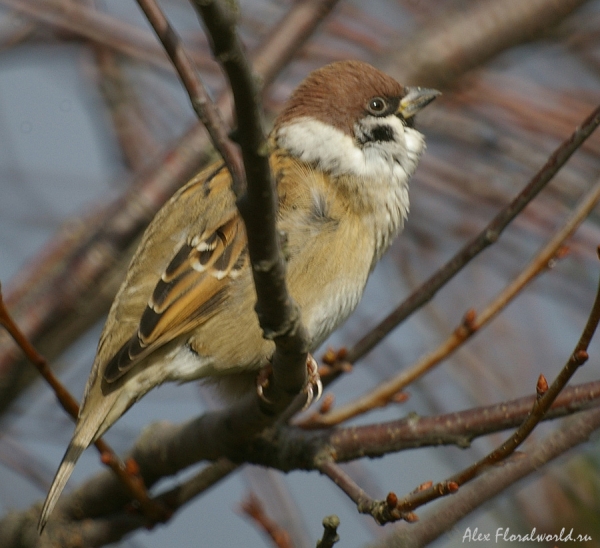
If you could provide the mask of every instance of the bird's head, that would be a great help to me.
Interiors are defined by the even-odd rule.
[[[413,172],[424,147],[424,137],[414,127],[414,115],[439,95],[439,91],[423,88],[402,86],[391,77],[366,63],[358,61],[343,61],[330,64],[311,73],[297,88],[276,121],[274,129],[276,144],[301,160],[333,175],[352,175],[369,178],[382,176],[387,170],[399,165],[409,178]]]

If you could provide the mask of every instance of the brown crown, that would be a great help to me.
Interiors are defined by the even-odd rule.
[[[404,87],[386,74],[366,63],[358,61],[343,61],[330,64],[312,72],[295,90],[275,123],[276,128],[298,117],[308,116],[338,128],[351,136],[355,122],[365,115],[368,101],[376,96],[388,99],[402,97],[405,93]]]

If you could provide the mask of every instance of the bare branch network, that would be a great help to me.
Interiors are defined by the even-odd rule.
[[[600,380],[595,357],[587,380],[568,383],[590,357],[592,340],[600,318],[600,288],[565,289],[564,298],[581,319],[579,339],[571,350],[556,342],[551,349],[562,369],[556,374],[536,355],[536,383],[523,376],[521,392],[489,396],[497,385],[478,363],[470,402],[451,412],[438,401],[429,415],[405,412],[424,385],[415,382],[432,378],[485,328],[492,329],[509,303],[529,298],[526,288],[558,275],[556,266],[574,261],[586,279],[600,279],[600,267],[594,259],[600,239],[596,209],[600,196],[600,142],[594,132],[600,124],[600,109],[592,93],[534,92],[514,75],[502,75],[492,63],[498,55],[537,37],[556,40],[600,78],[593,32],[580,32],[583,1],[536,0],[523,9],[517,0],[477,3],[440,16],[433,3],[398,2],[403,17],[417,21],[400,41],[395,26],[340,1],[303,0],[278,8],[263,21],[218,0],[190,0],[190,5],[205,30],[205,37],[178,32],[167,16],[172,5],[156,0],[136,0],[163,48],[149,32],[89,4],[62,0],[0,0],[17,24],[0,30],[0,43],[7,52],[26,44],[72,41],[93,54],[98,80],[132,182],[122,195],[62,229],[0,294],[0,407],[6,416],[35,377],[23,356],[36,367],[68,414],[76,418],[79,405],[53,372],[55,359],[106,312],[141,232],[170,195],[212,158],[211,144],[232,174],[232,185],[246,229],[257,298],[256,310],[264,336],[274,341],[273,371],[263,400],[252,392],[227,409],[207,412],[180,425],[162,421],[144,430],[122,461],[103,439],[95,443],[107,467],[63,495],[42,537],[36,531],[40,502],[0,517],[0,546],[100,546],[119,541],[132,533],[166,521],[246,463],[281,471],[315,471],[347,496],[355,512],[366,514],[376,523],[405,522],[378,541],[377,546],[423,546],[439,537],[507,488],[587,440],[600,426]],[[422,127],[431,144],[417,176],[433,212],[441,209],[435,199],[460,209],[464,223],[446,231],[440,217],[439,244],[428,244],[432,222],[417,199],[405,230],[403,251],[392,248],[390,257],[435,255],[432,268],[421,271],[406,299],[384,296],[400,302],[389,312],[344,333],[349,346],[327,350],[319,370],[328,391],[318,410],[298,415],[306,400],[307,335],[300,310],[287,291],[284,246],[276,229],[277,197],[269,162],[264,116],[276,111],[292,84],[275,82],[282,71],[291,80],[326,61],[360,56],[384,68],[400,81],[445,89],[439,110],[423,114]],[[515,260],[501,272],[508,283],[494,296],[457,298],[465,314],[454,328],[447,322],[428,339],[443,341],[410,365],[392,349],[386,354],[393,367],[382,367],[380,349],[421,314],[431,314],[443,290],[450,294],[471,269],[485,261],[500,272],[487,248],[498,249],[506,237]],[[467,449],[474,440],[492,438],[487,449],[468,452],[466,463],[444,479],[431,472],[429,481],[407,470],[413,491],[399,492],[395,477],[385,478],[384,492],[374,492],[373,484],[344,464],[393,455],[409,449],[445,446]],[[198,120],[167,145],[161,142],[160,123],[134,91],[137,82],[130,69],[141,64],[180,80]],[[267,496],[249,495],[241,509],[265,538],[266,545],[288,547],[305,545],[299,508],[277,503],[274,486]],[[363,364],[380,375],[380,382],[336,406],[333,392]],[[311,543],[318,546],[344,545],[344,520],[323,514],[323,524],[309,523]],[[431,253],[442,246],[448,231],[460,235],[457,253]],[[206,460],[210,463],[165,488],[156,484]],[[533,443],[525,443],[539,423],[560,420]],[[365,416],[382,408],[396,418],[367,422]],[[493,182],[505,172],[513,184],[499,191]],[[222,83],[216,101],[204,81]],[[539,246],[514,244],[515,232]],[[398,258],[398,277],[411,277]],[[432,515],[425,505],[443,497]],[[495,342],[511,347],[511,334]]]

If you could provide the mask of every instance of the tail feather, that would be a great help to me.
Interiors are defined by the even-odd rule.
[[[75,431],[55,476],[43,506],[38,524],[38,530],[41,534],[63,490],[75,467],[76,463],[84,450],[104,433],[122,412],[114,418],[108,416],[115,404],[117,398],[109,396],[103,399],[100,405],[86,414],[85,404],[82,410],[84,414],[80,415]]]
[[[70,443],[68,447],[57,472],[53,480],[51,487],[44,503],[38,525],[38,532],[41,534],[51,513],[55,506],[67,482],[73,471],[77,461],[87,446],[84,440],[75,440],[75,437]]]

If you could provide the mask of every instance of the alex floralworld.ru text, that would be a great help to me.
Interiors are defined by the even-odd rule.
[[[567,532],[563,527],[559,533],[537,533],[535,526],[528,534],[521,534],[511,533],[509,528],[501,528],[496,529],[495,533],[484,533],[479,531],[477,527],[473,529],[468,527],[462,537],[462,542],[526,542],[536,541],[539,542],[587,542],[592,540],[591,536],[584,534],[575,534],[572,528]]]

